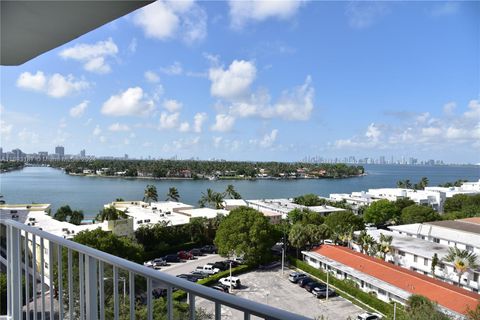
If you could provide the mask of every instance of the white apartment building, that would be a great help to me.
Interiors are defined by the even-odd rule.
[[[391,231],[374,229],[376,230],[367,230],[367,233],[373,237],[378,243],[381,235],[392,236],[391,251],[385,256],[385,261],[390,262],[398,266],[432,277],[432,259],[434,254],[437,254],[439,261],[435,269],[435,278],[442,281],[455,285],[458,283],[458,275],[455,270],[453,264],[441,261],[448,253],[449,246],[417,238],[399,234]],[[478,293],[479,287],[479,270],[469,270],[462,275],[460,282],[460,286],[465,289]],[[353,249],[361,253],[361,248],[354,243]],[[356,232],[357,236],[360,232]]]
[[[395,233],[421,239],[432,242],[448,246],[454,246],[460,249],[473,252],[480,256],[480,220],[479,216],[474,218],[470,218],[454,220],[419,223],[395,226],[390,226],[389,229]]]

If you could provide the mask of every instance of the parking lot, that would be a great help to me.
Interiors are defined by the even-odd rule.
[[[239,277],[242,283],[242,289],[234,290],[233,294],[251,300],[266,304],[311,318],[318,318],[322,316],[326,319],[333,320],[343,320],[349,317],[354,319],[360,314],[364,312],[362,309],[341,297],[337,296],[326,300],[318,299],[304,289],[295,284],[291,283],[288,279],[288,275],[291,271],[286,268],[283,276],[280,269],[266,271],[255,271],[240,275]],[[222,319],[243,319],[243,313],[227,307],[222,307]],[[210,313],[214,314],[214,303],[200,298],[197,301],[197,308],[203,308]]]
[[[161,268],[161,271],[173,275],[177,275],[182,274],[189,273],[194,270],[198,266],[203,266],[208,263],[213,263],[219,261],[226,260],[217,254],[206,254],[197,258],[192,260],[188,260],[184,262],[173,263],[169,263],[169,265]]]

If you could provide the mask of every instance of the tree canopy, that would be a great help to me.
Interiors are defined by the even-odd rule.
[[[322,216],[317,212],[312,211],[307,209],[300,209],[296,208],[288,213],[288,219],[291,224],[301,223],[304,224],[309,224],[320,225],[324,223],[324,217]]]
[[[313,194],[305,194],[294,198],[293,202],[300,205],[309,206],[318,206],[326,204],[324,199],[320,199],[317,195]]]
[[[158,195],[157,191],[156,186],[152,185],[147,185],[144,191],[144,194],[143,201],[151,203],[149,202],[153,201],[158,201]]]
[[[73,238],[73,241],[77,242],[122,258],[139,263],[143,261],[143,247],[128,237],[120,237],[110,232],[104,231],[99,228],[91,231],[82,231]]]
[[[324,224],[329,228],[331,235],[338,239],[343,237],[348,234],[352,233],[353,231],[364,230],[365,228],[363,220],[361,217],[357,216],[350,211],[342,211],[338,212],[335,212],[327,216],[325,220]]]
[[[450,319],[449,317],[438,310],[437,305],[426,297],[425,296],[413,294],[408,298],[407,303],[407,315],[409,320],[446,320]]]
[[[386,199],[382,199],[372,203],[370,206],[365,209],[364,214],[364,219],[366,223],[372,223],[377,226],[384,224],[393,219],[394,220],[398,219],[399,213],[400,213],[398,209],[395,204]]]
[[[66,221],[73,224],[78,225],[80,225],[84,217],[83,211],[79,210],[72,210],[69,205],[67,205],[60,207],[55,213],[53,218],[59,221]]]
[[[243,255],[249,265],[255,265],[269,260],[271,248],[281,236],[262,213],[252,208],[246,207],[240,207],[231,211],[229,215],[224,218],[220,223],[214,242],[217,247],[220,255],[228,256],[234,253],[238,255]]]
[[[439,214],[436,212],[429,206],[420,205],[414,204],[403,209],[401,215],[400,219],[403,224],[420,223],[439,220],[440,218]]]

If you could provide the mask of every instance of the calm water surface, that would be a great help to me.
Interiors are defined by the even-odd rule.
[[[424,176],[428,177],[431,185],[463,179],[474,181],[480,180],[480,166],[412,166],[366,165],[367,176],[344,179],[280,180],[233,181],[153,180],[70,176],[57,169],[42,167],[30,167],[0,175],[0,192],[8,203],[52,203],[53,210],[65,204],[69,204],[72,208],[84,210],[86,217],[93,217],[107,203],[113,201],[118,197],[128,200],[138,200],[143,198],[143,192],[146,184],[154,184],[157,188],[160,200],[164,199],[169,187],[177,187],[182,201],[189,204],[196,205],[202,193],[208,188],[218,191],[224,191],[228,184],[233,184],[238,192],[246,199],[277,198],[291,197],[307,193],[313,193],[323,196],[327,196],[331,193],[345,193],[383,187],[395,187],[397,180],[409,179],[414,183]]]

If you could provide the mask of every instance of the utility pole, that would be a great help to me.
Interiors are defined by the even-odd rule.
[[[396,302],[394,302],[394,309],[393,320],[396,320]]]
[[[326,296],[326,300],[328,300],[329,294],[329,271],[327,268],[327,281]]]

